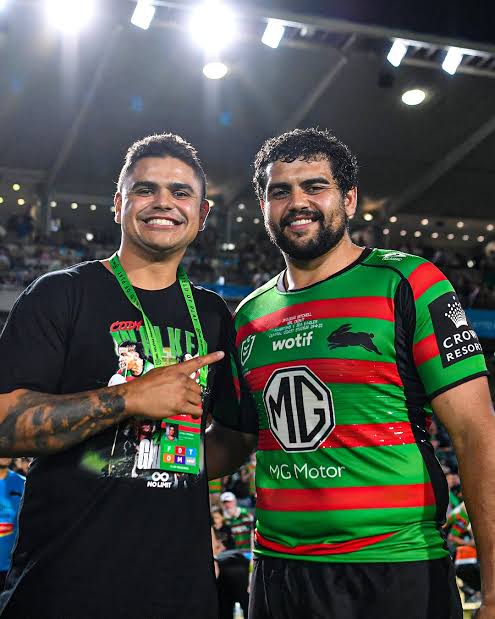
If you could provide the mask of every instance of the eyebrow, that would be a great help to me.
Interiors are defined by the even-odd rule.
[[[306,188],[312,185],[317,184],[321,184],[330,185],[331,181],[324,177],[316,177],[314,178],[307,179],[300,183],[300,187]],[[287,190],[291,188],[291,184],[284,182],[277,183],[269,183],[267,190],[269,192],[275,189],[283,189]]]

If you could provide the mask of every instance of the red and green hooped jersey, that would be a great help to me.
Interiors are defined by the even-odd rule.
[[[466,510],[464,502],[463,502],[452,511],[451,512],[446,523],[446,527],[451,535],[460,539],[464,539],[466,537],[471,537],[470,524],[469,517]]]
[[[230,526],[235,545],[235,550],[246,551],[251,551],[251,538],[253,526],[253,519],[247,508],[240,507],[238,516],[225,519],[226,524]]]
[[[352,562],[411,561],[448,556],[440,528],[445,516],[448,499],[448,486],[428,439],[429,400],[454,386],[487,373],[479,341],[468,322],[450,282],[432,263],[418,257],[391,250],[365,250],[355,263],[324,281],[297,291],[285,292],[280,275],[250,295],[239,307],[236,314],[237,340],[243,375],[255,399],[260,420],[256,475],[257,495],[256,553],[315,561]]]
[[[209,494],[220,494],[222,491],[222,481],[221,477],[216,479],[211,480],[208,482],[209,486]]]

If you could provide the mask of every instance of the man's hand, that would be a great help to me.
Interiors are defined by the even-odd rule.
[[[221,360],[224,356],[223,351],[217,351],[171,366],[156,368],[148,372],[143,376],[125,385],[119,385],[116,389],[123,390],[126,404],[125,409],[126,416],[141,416],[154,419],[160,419],[182,414],[198,417],[202,415],[201,400],[201,387],[193,378],[202,367],[213,364]]]

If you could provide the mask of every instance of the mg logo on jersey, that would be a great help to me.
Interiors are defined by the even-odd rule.
[[[244,366],[247,362],[252,352],[256,337],[256,334],[250,334],[242,343],[240,349],[240,356],[241,364]]]
[[[305,366],[280,369],[274,372],[269,379],[263,392],[263,396],[271,431],[285,451],[314,451],[335,427],[335,421],[332,394],[326,385],[312,372]]]

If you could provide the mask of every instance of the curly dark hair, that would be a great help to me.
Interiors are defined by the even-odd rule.
[[[206,177],[196,149],[189,143],[181,137],[175,134],[169,133],[151,135],[133,143],[128,149],[125,157],[125,161],[120,173],[117,185],[117,191],[121,193],[124,180],[127,175],[131,173],[138,160],[147,157],[172,157],[178,159],[192,168],[200,181],[202,186],[202,201],[206,196]]]
[[[267,182],[266,168],[271,163],[278,161],[290,163],[298,159],[305,161],[312,161],[322,159],[328,159],[335,180],[340,191],[343,196],[351,189],[357,185],[358,169],[357,159],[351,152],[347,145],[337,139],[335,135],[327,130],[320,130],[316,128],[309,128],[305,129],[296,129],[265,141],[255,158],[253,183],[258,199],[262,200]]]

